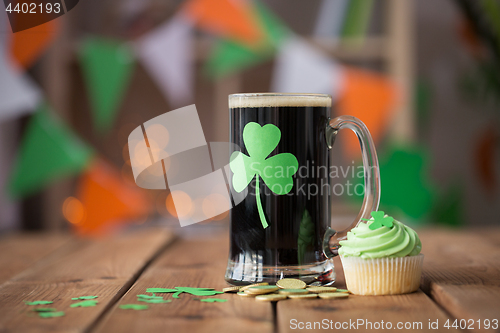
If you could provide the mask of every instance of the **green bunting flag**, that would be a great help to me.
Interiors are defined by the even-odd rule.
[[[76,174],[84,169],[94,152],[68,128],[52,115],[47,106],[42,106],[31,118],[21,143],[19,154],[9,177],[8,192],[14,198],[24,197],[35,192],[56,179]]]
[[[273,56],[278,43],[282,40],[290,33],[287,27],[262,3],[254,1],[254,9],[258,19],[266,34],[266,40],[264,40],[256,47],[250,47],[242,43],[235,42],[234,40],[224,39],[218,41],[214,47],[205,65],[205,71],[210,77],[215,78],[223,77],[232,73],[252,66],[269,59]]]
[[[407,216],[416,220],[424,218],[431,212],[435,198],[435,189],[429,177],[429,172],[428,153],[424,148],[413,146],[403,147],[395,147],[380,156],[381,197],[380,202],[380,207],[386,211],[394,212],[394,216],[398,215],[397,210]],[[364,178],[354,178],[355,185],[363,182]]]
[[[131,50],[124,44],[119,42],[101,38],[89,38],[83,42],[80,52],[80,59],[84,78],[86,82],[92,109],[94,123],[98,130],[102,132],[109,130],[113,124],[120,104],[131,76],[134,62]]]

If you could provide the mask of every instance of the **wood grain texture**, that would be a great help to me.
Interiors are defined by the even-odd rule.
[[[26,270],[0,286],[0,331],[19,332],[80,332],[89,330],[100,316],[126,292],[146,265],[169,243],[173,240],[172,234],[164,230],[145,230],[98,240],[76,239],[35,264]],[[64,317],[42,319],[30,310],[34,307],[24,305],[24,301],[47,300],[55,302],[49,306],[67,312]],[[71,298],[86,295],[97,295],[99,303],[96,307],[80,308],[70,308]]]
[[[33,233],[31,234],[18,234],[10,235],[0,239],[0,284],[1,284],[27,268],[34,263],[57,249],[70,240],[70,236],[65,234],[51,234]]]
[[[347,323],[342,331],[355,330],[363,332],[370,331],[385,331],[379,327],[373,326],[377,322],[384,321],[385,325],[390,321],[392,329],[396,328],[399,322],[410,322],[413,328],[408,331],[428,331],[429,319],[443,323],[448,319],[447,315],[421,291],[415,293],[393,296],[359,296],[353,295],[345,299],[315,299],[304,301],[300,301],[288,299],[277,303],[277,324],[279,333],[297,331],[296,326],[300,322],[304,323],[311,322],[314,329],[314,322],[318,323],[315,331],[319,331],[326,320],[329,330],[335,330],[336,323]],[[363,320],[358,327],[351,326],[352,323],[358,323],[358,320]]]
[[[488,236],[484,235],[484,230],[474,231],[440,230],[420,232],[425,257],[423,271],[422,288],[428,294],[443,308],[455,318],[469,320],[500,319],[500,246],[498,242],[500,229],[491,230],[487,232]]]
[[[103,321],[97,328],[97,332],[239,332],[273,332],[273,313],[272,304],[259,302],[232,294],[222,294],[210,297],[228,299],[226,303],[205,303],[192,299],[197,297],[187,294],[181,294],[179,299],[173,299],[171,294],[164,294],[166,299],[172,299],[172,303],[162,304],[148,304],[150,308],[144,311],[123,310],[117,307],[121,304],[147,304],[137,301],[136,295],[145,293],[148,287],[158,287],[173,288],[178,286],[214,288],[220,290],[227,285],[224,280],[228,251],[228,236],[215,238],[180,240],[170,247],[145,271],[133,286],[105,317]]]

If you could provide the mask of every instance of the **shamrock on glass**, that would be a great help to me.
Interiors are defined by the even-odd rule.
[[[230,158],[230,167],[233,173],[233,187],[236,192],[243,192],[255,176],[256,178],[255,189],[256,201],[260,220],[264,229],[268,227],[268,223],[265,216],[260,196],[260,177],[264,182],[273,193],[279,195],[283,195],[289,193],[293,186],[293,175],[298,171],[298,162],[296,157],[290,153],[282,153],[268,157],[277,146],[281,138],[281,132],[279,128],[272,124],[267,124],[261,127],[258,123],[250,122],[244,127],[243,134],[243,140],[249,156],[237,151],[233,152]]]

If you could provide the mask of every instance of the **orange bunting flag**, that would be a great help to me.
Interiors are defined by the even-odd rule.
[[[21,67],[27,69],[39,58],[53,40],[58,32],[59,24],[57,20],[53,20],[43,24],[24,30],[17,32],[11,35],[11,54],[14,61]]]
[[[368,128],[375,143],[379,142],[389,122],[395,107],[397,99],[397,90],[395,84],[382,75],[367,71],[344,67],[343,72],[343,90],[340,92],[336,110],[337,115],[350,115],[359,118]],[[346,156],[351,159],[359,159],[361,155],[358,152],[360,151],[358,138],[353,134],[348,137],[342,139]]]
[[[183,9],[186,15],[194,21],[197,26],[209,32],[225,38],[233,39],[248,45],[256,44],[262,40],[265,36],[250,3],[244,0],[189,0]]]
[[[150,204],[144,191],[132,185],[127,184],[121,177],[121,174],[110,165],[102,160],[95,160],[90,167],[82,176],[80,180],[77,198],[70,197],[66,199],[63,205],[63,213],[65,217],[75,228],[76,233],[85,236],[102,236],[110,233],[127,223],[137,221],[145,221],[150,210]]]

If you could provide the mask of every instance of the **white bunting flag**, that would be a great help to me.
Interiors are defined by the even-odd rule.
[[[318,17],[315,28],[314,33],[315,37],[327,37],[334,38],[336,41],[339,38],[344,21],[344,17],[346,16],[347,6],[349,2],[348,0],[323,0],[318,13]]]
[[[3,121],[7,119],[34,111],[42,98],[39,90],[29,77],[16,68],[12,61],[7,56],[4,47],[0,46],[0,121]]]
[[[190,20],[181,14],[179,14],[171,20],[154,30],[138,41],[136,45],[136,51],[143,65],[147,70],[167,99],[172,107],[181,107],[192,102],[193,98],[193,56],[192,24]]]
[[[319,93],[330,94],[335,99],[343,85],[342,67],[320,51],[311,46],[307,41],[297,37],[291,37],[282,44],[278,52],[275,65],[272,82],[272,90],[276,92],[295,93]]]

